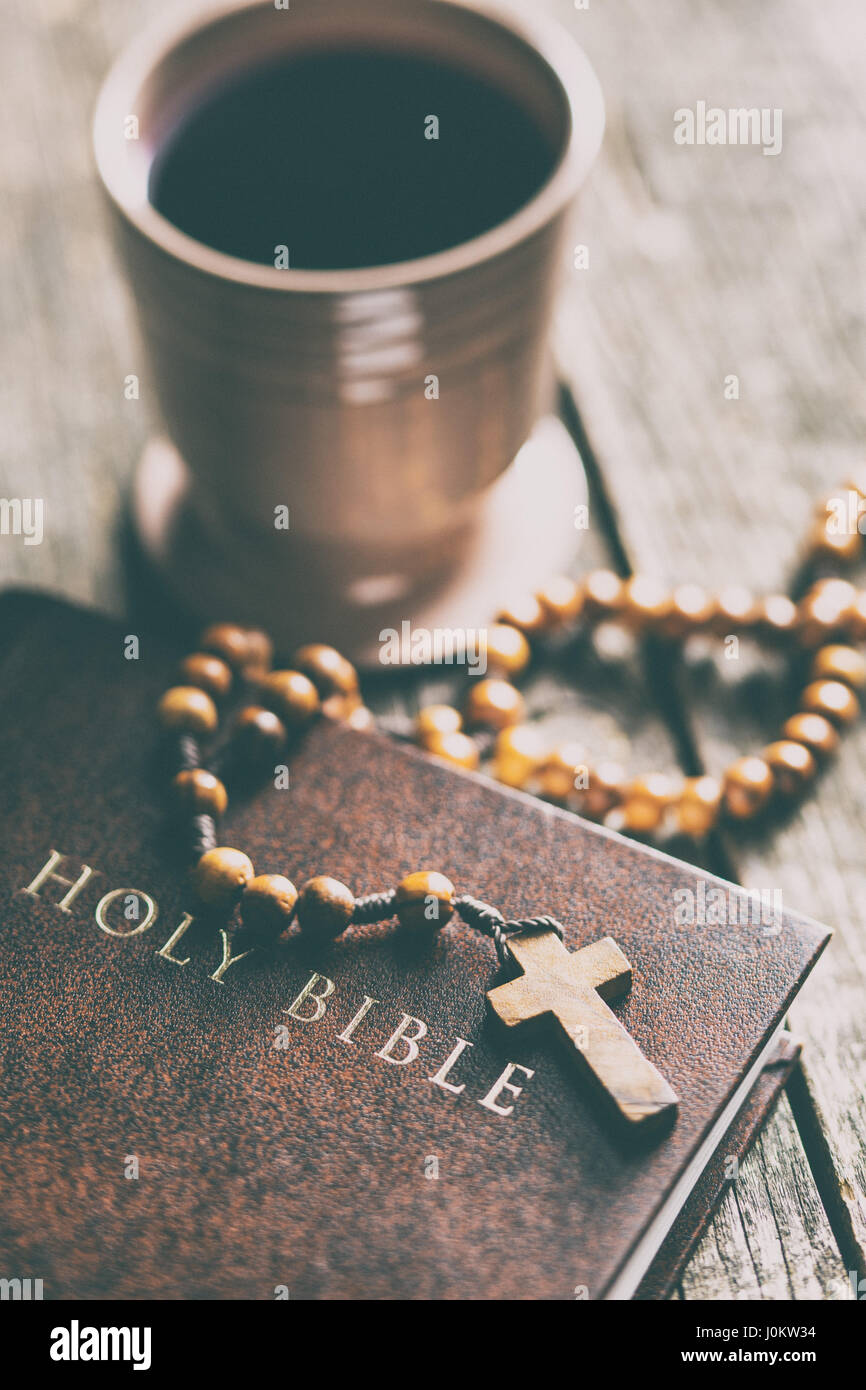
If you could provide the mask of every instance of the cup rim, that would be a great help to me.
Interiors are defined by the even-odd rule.
[[[121,130],[129,109],[128,100],[155,67],[175,47],[212,22],[260,5],[263,0],[208,0],[187,9],[183,17],[159,20],[123,49],[113,63],[100,89],[93,121],[93,145],[99,177],[114,207],[134,229],[166,254],[194,270],[245,287],[292,293],[359,293],[406,288],[458,274],[501,256],[539,232],[567,206],[584,180],[600,147],[605,121],[603,97],[598,79],[582,48],[565,27],[549,15],[521,16],[494,0],[434,0],[444,8],[471,12],[509,31],[536,52],[552,72],[563,93],[569,118],[568,138],[552,172],[528,202],[494,227],[457,245],[418,258],[368,267],[337,269],[281,269],[222,252],[180,230],[144,196],[130,196],[137,180],[126,177],[121,142],[108,133]]]

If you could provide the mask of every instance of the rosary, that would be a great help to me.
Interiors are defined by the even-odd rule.
[[[839,731],[860,713],[857,692],[866,686],[866,660],[853,644],[866,641],[866,592],[835,576],[816,580],[798,604],[782,594],[759,599],[737,586],[714,596],[695,584],[668,591],[650,579],[595,570],[579,581],[562,576],[498,613],[487,634],[488,675],[471,684],[463,713],[448,705],[428,705],[416,718],[416,739],[428,752],[459,768],[474,770],[492,738],[492,772],[502,783],[531,791],[627,832],[650,836],[671,818],[678,831],[700,840],[724,818],[739,822],[755,818],[774,798],[800,795],[838,743]],[[216,824],[229,803],[224,780],[202,766],[201,740],[215,736],[219,725],[218,705],[234,691],[241,699],[232,723],[226,765],[237,770],[262,770],[316,718],[323,717],[363,730],[372,727],[373,715],[363,704],[356,669],[337,650],[318,643],[297,650],[290,669],[272,670],[272,643],[262,632],[224,623],[207,627],[196,651],[181,662],[178,684],[162,695],[157,717],[177,756],[172,795],[191,839],[193,891],[207,910],[227,917],[239,906],[239,940],[251,947],[273,944],[293,921],[308,939],[330,942],[350,927],[396,918],[402,931],[432,935],[455,916],[492,940],[500,963],[523,974],[486,992],[492,1010],[507,1028],[552,1017],[570,1052],[618,1118],[631,1130],[657,1130],[674,1121],[678,1098],[607,1005],[632,987],[631,967],[610,936],[570,953],[563,944],[563,927],[550,916],[508,921],[498,909],[456,889],[443,873],[425,870],[410,873],[394,888],[359,896],[330,876],[311,877],[299,889],[283,874],[257,874],[246,853],[217,844]],[[811,657],[808,681],[778,740],[731,763],[720,780],[708,775],[675,779],[654,772],[628,781],[620,768],[606,762],[589,769],[575,761],[573,744],[547,751],[525,717],[523,698],[514,683],[548,634],[581,624],[590,627],[615,621],[636,633],[682,641],[694,633],[739,634]],[[835,527],[831,501],[819,513],[809,545],[813,560],[850,563],[860,552],[860,530]],[[846,486],[866,510],[866,476]]]

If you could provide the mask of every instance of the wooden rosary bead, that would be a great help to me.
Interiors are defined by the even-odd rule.
[[[443,704],[435,704],[422,708],[416,717],[415,728],[416,738],[426,747],[429,739],[461,731],[463,723],[462,715],[456,708]]]
[[[797,605],[785,595],[772,595],[759,600],[756,626],[760,636],[773,640],[785,638],[796,631],[799,621],[799,611]]]
[[[640,798],[632,799],[627,795],[621,804],[609,812],[605,820],[606,825],[623,833],[646,835],[658,829],[664,813],[662,808],[656,806],[651,802]]]
[[[173,780],[174,795],[177,805],[182,811],[195,815],[205,814],[218,818],[225,814],[228,802],[226,787],[216,776],[202,768],[181,770]]]
[[[828,575],[816,579],[807,592],[812,595],[832,595],[836,603],[848,603],[858,592],[854,586],[849,580],[840,578],[836,576]]]
[[[814,775],[817,769],[815,759],[809,748],[798,741],[783,739],[774,742],[763,750],[762,756],[772,770],[775,788],[784,796],[795,796],[800,794],[804,786]]]
[[[157,709],[158,719],[163,729],[199,735],[214,733],[218,725],[218,713],[212,698],[204,691],[194,686],[176,686],[166,691],[160,700]]]
[[[359,686],[358,675],[353,665],[334,648],[324,644],[309,644],[298,649],[293,658],[296,669],[310,678],[323,699],[336,695],[351,695],[357,693]]]
[[[325,698],[321,705],[321,711],[325,718],[337,723],[346,723],[356,709],[361,708],[362,700],[359,690],[345,695],[332,695]]]
[[[199,899],[206,905],[225,911],[230,910],[240,898],[246,886],[254,877],[254,870],[250,859],[240,851],[227,847],[217,847],[203,854],[192,870],[192,882]]]
[[[597,569],[586,575],[583,588],[583,610],[587,620],[594,624],[617,618],[622,613],[625,603],[625,585],[618,575],[608,569]]]
[[[704,588],[696,584],[684,584],[676,587],[671,596],[671,606],[669,612],[660,625],[663,635],[676,639],[681,639],[695,632],[707,629],[711,624],[716,612],[716,603]]]
[[[560,802],[565,802],[577,788],[575,784],[580,768],[586,772],[588,782],[589,774],[585,764],[585,749],[575,741],[561,745],[551,752],[538,770],[539,790],[544,797]]]
[[[648,801],[662,809],[668,806],[676,798],[680,785],[677,780],[667,774],[655,772],[641,775],[631,780],[626,789],[626,796],[631,799],[639,799]]]
[[[273,708],[289,729],[294,729],[306,723],[320,711],[320,700],[317,688],[308,676],[297,670],[280,670],[268,674],[260,685],[260,698],[265,705]]]
[[[814,713],[798,713],[788,719],[783,726],[781,731],[784,738],[805,744],[815,756],[826,758],[834,752],[838,744],[839,736],[834,726],[822,715]]]
[[[843,565],[853,563],[859,556],[861,549],[861,538],[859,532],[839,528],[835,520],[824,513],[815,520],[809,530],[806,546],[807,553],[810,558],[831,560]]]
[[[857,592],[854,600],[846,616],[844,627],[845,635],[852,640],[860,642],[866,641],[866,589]]]
[[[622,801],[625,787],[625,773],[620,765],[612,762],[603,762],[589,772],[589,784],[582,794],[580,802],[580,812],[592,819],[601,820]]]
[[[659,581],[649,576],[638,575],[629,579],[624,585],[624,597],[623,620],[634,631],[639,632],[657,627],[671,613],[672,601],[668,588]]]
[[[266,874],[253,877],[244,889],[240,910],[241,920],[245,929],[256,939],[263,942],[274,940],[288,927],[298,900],[298,892],[291,880],[281,875]]]
[[[618,812],[616,828],[635,833],[648,833],[658,828],[668,807],[674,799],[677,789],[672,779],[664,774],[652,773],[635,778],[626,786]]]
[[[273,644],[267,633],[260,629],[247,629],[245,634],[246,638],[246,656],[244,660],[244,672],[248,679],[252,679],[264,675],[271,667],[273,659]]]
[[[711,832],[717,823],[722,795],[722,786],[718,779],[709,775],[702,775],[685,778],[676,803],[675,820],[677,828],[683,833],[694,839],[701,839]]]
[[[546,624],[546,615],[544,607],[538,598],[533,595],[525,595],[502,608],[496,615],[496,623],[518,628],[525,636],[534,636],[544,631]]]
[[[559,576],[553,578],[537,592],[536,598],[542,608],[546,627],[553,628],[571,623],[579,617],[583,607],[584,597],[583,591],[579,583],[567,576]]]
[[[480,759],[479,749],[473,739],[461,732],[456,732],[432,734],[425,739],[424,746],[429,752],[449,763],[453,766],[472,771],[477,770]]]
[[[179,667],[179,675],[184,685],[197,687],[205,691],[215,699],[224,698],[230,691],[233,679],[231,667],[219,657],[206,653],[196,652],[184,658]]]
[[[447,923],[454,911],[455,887],[448,878],[436,871],[416,871],[405,877],[396,888],[395,907],[396,914],[402,928],[414,931],[436,931]]]
[[[208,626],[201,636],[199,645],[203,651],[220,657],[235,671],[241,671],[249,660],[248,630],[236,624],[218,623]]]
[[[241,756],[249,756],[255,760],[281,751],[288,737],[287,730],[281,719],[273,711],[260,706],[250,705],[239,711],[234,722],[234,736]]]
[[[849,687],[840,681],[828,680],[819,680],[810,683],[802,693],[801,700],[804,710],[821,715],[837,725],[846,725],[854,721],[859,713],[859,702]]]
[[[739,585],[725,586],[716,598],[715,609],[711,621],[712,629],[719,635],[723,637],[755,628],[760,621],[761,613],[760,605],[749,590]]]
[[[827,680],[842,681],[854,690],[866,688],[866,658],[854,648],[846,645],[831,645],[820,648],[816,653],[810,670],[813,680]]]
[[[486,678],[472,683],[466,702],[465,710],[467,722],[474,726],[484,726],[498,730],[521,722],[525,713],[524,701],[519,691],[509,683],[499,678]]]
[[[749,819],[763,809],[770,797],[773,787],[773,776],[770,768],[763,758],[753,755],[738,758],[728,769],[724,775],[723,792],[724,805],[728,814],[736,820]]]
[[[297,900],[297,916],[302,932],[315,938],[331,939],[341,934],[349,923],[354,912],[355,900],[354,894],[344,884],[329,876],[317,876],[304,883]]]
[[[851,584],[843,580],[834,579],[818,582],[807,594],[799,605],[798,635],[802,644],[807,647],[822,645],[837,633],[844,632],[849,623],[857,597],[857,592]]]
[[[521,674],[529,663],[531,651],[528,641],[521,630],[506,623],[495,623],[487,630],[485,650],[487,662],[487,670],[492,675],[511,677]]]
[[[496,739],[493,763],[493,775],[504,784],[516,788],[523,788],[539,768],[545,757],[545,745],[537,729],[528,725],[517,725],[501,730]]]
[[[363,705],[358,705],[349,713],[345,721],[348,726],[358,731],[367,731],[375,728],[375,719],[372,711],[367,707]]]

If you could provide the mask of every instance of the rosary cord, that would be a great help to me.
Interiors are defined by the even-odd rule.
[[[196,769],[201,766],[201,752],[198,740],[190,734],[183,733],[178,736],[176,747],[175,765],[178,772]]]
[[[201,814],[193,817],[190,845],[191,856],[195,862],[211,850],[217,848],[218,840],[216,823],[213,817],[207,814]]]
[[[508,963],[507,940],[509,936],[525,931],[552,930],[559,938],[563,939],[563,927],[550,916],[543,916],[535,918],[506,920],[498,909],[466,893],[455,899],[454,908],[469,926],[492,939],[500,962],[504,965]]]
[[[505,919],[499,910],[467,893],[455,898],[455,908],[461,917],[470,927],[491,938],[501,963],[505,964],[507,960],[506,946]]]
[[[551,931],[562,940],[564,935],[564,930],[561,924],[550,915],[542,915],[534,918],[518,919],[512,919],[505,922],[505,935],[510,936],[517,933],[530,932]]]
[[[187,839],[188,850],[193,862],[197,862],[201,856],[217,846],[218,841],[216,820],[213,815],[206,813],[199,813],[192,816],[188,826]],[[186,773],[200,770],[202,761],[200,744],[196,737],[188,733],[181,733],[177,738],[172,749],[174,766],[176,773]]]
[[[563,928],[555,919],[547,915],[531,918],[506,920],[498,909],[468,894],[454,898],[454,909],[466,924],[492,940],[499,959],[503,965],[508,963],[507,939],[518,932],[551,930],[562,940]],[[369,924],[385,920],[394,915],[397,895],[393,889],[356,898],[351,923],[355,925]]]
[[[356,924],[369,924],[385,920],[393,915],[396,894],[394,889],[386,891],[375,893],[356,898],[351,923]]]

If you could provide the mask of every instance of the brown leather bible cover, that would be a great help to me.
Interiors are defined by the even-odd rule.
[[[434,867],[513,917],[550,912],[564,924],[571,949],[610,933],[633,963],[634,986],[615,1012],[680,1096],[680,1115],[670,1135],[635,1151],[617,1139],[550,1037],[503,1036],[486,1012],[484,992],[499,976],[492,944],[458,924],[448,925],[431,948],[402,940],[388,924],[352,930],[327,951],[294,939],[230,965],[216,981],[223,950],[216,930],[196,920],[168,952],[165,944],[193,905],[166,820],[152,711],[173,670],[175,651],[142,633],[138,660],[125,660],[122,628],[100,617],[37,596],[14,594],[0,600],[0,764],[2,768],[0,946],[5,1093],[0,1120],[3,1273],[43,1279],[47,1298],[601,1298],[611,1293],[661,1208],[776,1026],[828,937],[817,925],[786,913],[779,928],[678,924],[674,893],[719,881],[534,800],[449,769],[388,739],[322,724],[290,757],[290,787],[266,789],[230,807],[222,839],[247,851],[259,872],[285,872],[296,881],[327,871],[361,892],[387,887],[413,868]],[[664,1294],[724,1182],[718,1163],[682,1213],[640,1291],[644,1297]],[[769,1072],[722,1148],[743,1151],[780,1079]],[[320,1019],[301,1023],[286,1012],[315,970],[334,984]],[[56,871],[75,881],[85,863],[96,871],[63,912],[64,885],[52,879],[25,893],[53,849],[65,856]],[[401,1064],[405,1043],[381,1055],[405,1013],[427,1025],[414,1060]],[[466,1043],[446,1079],[457,1091],[431,1081],[462,1038]],[[376,1001],[346,1041],[340,1038],[366,998]],[[134,897],[140,917],[123,915]]]

